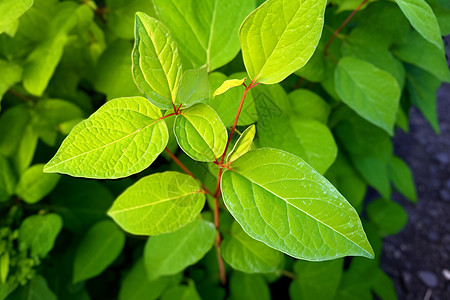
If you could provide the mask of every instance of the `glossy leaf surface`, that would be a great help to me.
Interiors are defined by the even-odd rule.
[[[241,26],[239,33],[244,62],[248,73],[252,81],[267,84],[278,83],[291,74],[306,64],[315,51],[321,35],[325,8],[327,1],[319,0],[292,1],[288,0],[269,0],[264,3],[247,17]]]
[[[349,255],[373,257],[373,251],[367,240],[357,213],[339,192],[323,177],[301,159],[289,153],[274,149],[264,148],[259,150],[250,151],[232,164],[231,169],[224,172],[222,179],[222,193],[225,204],[235,218],[250,236],[265,243],[270,246],[294,257],[313,261],[331,259]]]
[[[130,187],[121,195],[116,200],[108,213],[123,229],[133,234],[148,235],[156,235],[174,231],[194,220],[203,208],[205,201],[205,197],[199,183],[194,179],[188,175],[171,171],[173,172],[157,173],[143,178]]]
[[[108,102],[86,120],[78,124],[64,141],[55,156],[45,165],[44,172],[57,172],[81,177],[94,178],[121,178],[141,171],[149,166],[164,149],[168,140],[168,134],[167,127],[164,121],[158,119],[162,117],[161,112],[147,100],[141,97],[131,97],[129,98],[119,98]]]
[[[230,79],[223,82],[221,86],[217,88],[213,94],[213,97],[224,93],[231,88],[235,87],[240,86],[244,83],[245,79],[245,78],[241,79]]]

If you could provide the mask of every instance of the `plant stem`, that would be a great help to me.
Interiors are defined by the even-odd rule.
[[[344,21],[334,33],[326,45],[324,49],[324,54],[328,56],[330,56],[328,50],[328,49],[334,40],[338,35],[340,31],[344,28],[353,17],[361,8],[362,6],[368,2],[368,0],[363,0],[360,4]]]
[[[294,280],[295,278],[296,280],[296,274],[292,272],[286,270],[282,270],[281,274],[284,276],[285,276]]]

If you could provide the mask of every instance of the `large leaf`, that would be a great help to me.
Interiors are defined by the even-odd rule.
[[[343,270],[343,259],[323,262],[317,262],[297,261],[294,265],[294,271],[298,277],[290,284],[289,291],[292,300],[310,299],[333,300],[339,285]]]
[[[19,237],[20,247],[23,249],[30,249],[31,255],[34,256],[45,257],[49,251],[53,248],[56,239],[62,228],[62,218],[56,214],[53,213],[45,215],[33,215],[25,219],[22,223],[19,230]]]
[[[56,154],[46,165],[44,169],[45,172],[57,172],[79,177],[98,178],[121,178],[141,171],[149,166],[164,149],[168,140],[168,133],[166,123],[160,119],[162,115],[160,111],[144,98],[140,97],[131,97],[129,98],[119,98],[108,102],[86,120],[78,124],[64,141]]]
[[[444,49],[439,26],[436,17],[431,8],[425,0],[394,0],[398,5],[413,27],[427,40],[443,51]]]
[[[266,273],[278,271],[283,267],[284,259],[282,253],[269,247],[263,243],[252,238],[242,230],[241,226],[235,221],[232,226],[230,237],[225,237],[221,245],[221,250],[224,260],[233,267],[233,269],[248,273]]]
[[[206,66],[209,72],[226,64],[234,58],[239,51],[239,41],[237,32],[241,23],[254,7],[254,0],[248,0],[244,1],[236,0],[155,0],[154,2],[158,15],[161,19],[169,28],[184,55],[190,60],[194,67],[199,67]]]
[[[184,270],[187,267],[197,262],[210,250],[214,243],[217,234],[213,223],[203,220],[197,220],[174,232],[149,238],[146,244],[144,252],[144,261],[146,266],[149,279],[153,280],[161,276],[168,275],[172,275]]]
[[[43,163],[34,165],[23,173],[16,187],[15,193],[23,200],[28,203],[36,203],[44,197],[51,192],[58,182],[60,177],[59,175],[55,174],[47,174],[43,173]]]
[[[219,159],[224,152],[227,141],[227,130],[217,114],[211,107],[205,104],[199,104],[182,111],[182,113],[176,117],[174,128],[175,135],[178,143],[185,153],[195,160],[207,162],[213,162]]]
[[[5,31],[6,29],[22,15],[33,5],[34,0],[2,0],[0,4],[0,16],[2,16],[0,19],[0,34]]]
[[[134,234],[149,235],[154,235],[172,232],[194,220],[203,208],[205,201],[205,196],[200,184],[194,179],[188,175],[171,171],[173,172],[158,173],[143,178],[135,184],[127,189],[114,203],[108,213],[117,223],[127,231]]]
[[[125,243],[125,234],[110,220],[105,220],[95,224],[94,226],[90,228],[79,244],[74,260],[73,273],[73,281],[74,283],[97,276],[105,270],[120,255]]]
[[[323,177],[301,159],[289,153],[275,149],[264,148],[247,153],[233,163],[230,170],[226,170],[222,177],[222,193],[225,204],[233,216],[250,236],[274,248],[294,257],[313,261],[331,259],[351,255],[373,258],[373,251],[366,237],[357,213],[354,209],[336,189]]]
[[[397,82],[393,76],[365,61],[351,57],[345,57],[340,60],[336,69],[336,91],[343,101],[365,119],[382,128],[392,135],[401,92]]]
[[[322,0],[268,0],[250,14],[242,24],[239,32],[244,62],[248,73],[252,81],[267,84],[277,83],[305,65],[313,54],[321,36],[325,7],[328,1]]]
[[[176,99],[182,73],[181,63],[177,47],[165,25],[143,13],[137,13],[135,27],[135,44],[132,55],[132,70],[135,82],[139,88],[149,99],[152,103],[161,108],[166,109],[172,108],[172,104]]]

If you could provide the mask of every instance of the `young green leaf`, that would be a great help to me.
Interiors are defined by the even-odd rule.
[[[36,203],[52,191],[58,182],[61,177],[57,174],[49,174],[43,173],[44,164],[36,164],[31,167],[24,172],[21,177],[16,187],[15,194],[26,202],[31,204]]]
[[[97,223],[89,229],[79,244],[74,260],[73,273],[73,284],[96,276],[100,274],[112,263],[113,263],[120,254],[125,244],[125,234],[110,220],[105,220]]]
[[[3,0],[0,4],[0,16],[2,16],[0,19],[0,34],[7,30],[11,24],[16,21],[22,15],[34,4],[34,0]]]
[[[177,98],[174,104],[178,107],[181,103],[184,109],[189,107],[199,102],[204,102],[208,100],[210,91],[209,86],[208,72],[205,67],[200,69],[192,70],[188,70],[184,72],[181,78],[181,82],[179,88]]]
[[[444,52],[444,49],[439,26],[436,17],[431,8],[425,0],[394,0],[398,5],[413,27],[427,40]]]
[[[22,223],[19,230],[19,241],[21,249],[31,249],[31,256],[38,256],[41,258],[45,257],[53,247],[56,239],[63,226],[62,218],[58,214],[50,213],[52,214],[40,215],[33,215],[26,218]]]
[[[227,162],[231,163],[249,151],[251,147],[256,132],[255,125],[251,125],[243,132],[234,146],[232,150],[228,155],[227,158]]]
[[[129,188],[121,195],[116,200],[108,213],[124,230],[133,234],[146,235],[156,235],[174,231],[191,222],[196,218],[204,206],[205,200],[205,196],[199,183],[189,175],[171,171],[172,172],[157,173],[143,178]]]
[[[291,74],[305,65],[314,53],[320,38],[324,22],[324,14],[327,1],[323,0],[268,0],[250,14],[242,24],[239,32],[243,57],[247,71],[252,81],[267,84],[273,84],[281,81]]]
[[[396,156],[392,156],[389,166],[389,171],[390,177],[396,189],[399,191],[412,202],[417,202],[417,195],[412,174],[411,170],[405,162],[400,158]]]
[[[223,82],[221,86],[217,88],[213,94],[213,98],[216,96],[224,93],[231,88],[239,86],[241,86],[244,82],[246,78],[244,78],[240,80],[238,79],[230,79]]]
[[[135,34],[135,43],[132,55],[132,71],[135,82],[139,88],[154,105],[163,109],[167,109],[171,108],[176,99],[182,73],[182,67],[177,47],[165,25],[159,21],[143,13],[136,13]]]
[[[401,92],[397,82],[390,74],[380,69],[365,61],[351,57],[344,57],[339,62],[335,72],[336,82],[336,90],[340,98],[351,108],[364,118],[383,129],[391,135],[392,135]]]
[[[240,225],[235,221],[232,226],[230,237],[225,237],[221,245],[221,251],[224,259],[233,269],[248,273],[267,273],[279,271],[283,267],[284,259],[282,253],[269,247],[263,243],[252,238],[248,234],[244,232]]]
[[[1,285],[5,284],[8,276],[9,272],[10,259],[9,252],[2,252],[4,253],[0,255],[0,285]]]
[[[244,19],[255,7],[254,0],[248,0],[244,1],[238,0],[155,0],[154,2],[157,14],[161,19],[169,28],[181,51],[189,62],[192,63],[194,68],[206,66],[208,71],[214,70],[226,64],[234,58],[239,51],[239,38],[237,32],[241,23]]]
[[[137,173],[148,167],[164,149],[168,141],[168,134],[167,127],[164,121],[159,119],[162,117],[161,111],[154,106],[146,99],[142,97],[132,97],[128,98],[119,98],[108,102],[86,120],[78,124],[64,141],[55,156],[44,166],[44,172],[58,172],[78,177],[97,178],[120,178]]]
[[[174,131],[178,144],[184,152],[194,160],[206,162],[213,162],[219,158],[224,152],[227,140],[227,130],[217,114],[211,107],[205,104],[198,104],[185,110],[179,115],[178,114],[175,120]]]
[[[287,152],[268,148],[263,148],[258,150],[250,151],[231,164],[231,170],[226,170],[222,177],[222,196],[227,207],[233,216],[250,236],[274,248],[294,257],[312,261],[332,259],[349,255],[360,256],[372,258],[374,253],[367,239],[356,211],[334,187],[323,177],[301,159]]]
[[[187,267],[197,262],[210,250],[214,243],[217,233],[213,223],[199,219],[181,228],[174,232],[149,238],[146,244],[144,252],[144,261],[147,269],[148,279],[153,280],[161,276],[175,274],[183,270]]]

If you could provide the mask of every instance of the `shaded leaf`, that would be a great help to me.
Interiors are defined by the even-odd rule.
[[[17,195],[26,202],[31,204],[37,202],[43,198],[51,192],[57,184],[60,178],[60,176],[56,174],[47,174],[43,173],[44,164],[36,164],[31,167],[24,172],[20,178],[15,190],[15,194]]]
[[[369,219],[378,227],[379,231],[382,236],[389,235],[397,234],[406,224],[408,219],[408,215],[401,205],[395,202],[388,200],[378,199],[374,201],[369,203],[366,208]]]
[[[411,170],[405,162],[401,158],[394,156],[392,156],[389,166],[389,171],[390,177],[396,189],[399,191],[412,202],[417,202],[417,195]]]

